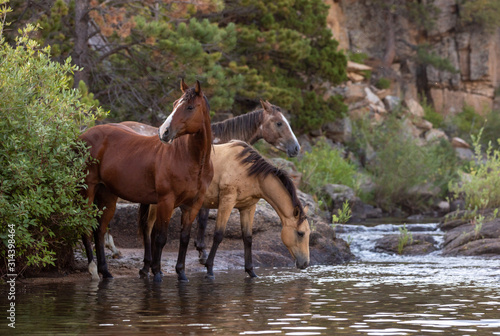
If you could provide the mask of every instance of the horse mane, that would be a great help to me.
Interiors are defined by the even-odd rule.
[[[232,139],[246,139],[250,140],[263,120],[263,109],[258,109],[251,112],[232,118],[220,122],[214,123],[211,126],[214,137],[220,138],[222,142],[226,142]]]
[[[305,220],[306,216],[302,205],[298,197],[295,186],[288,173],[270,163],[264,158],[252,147],[246,143],[241,141],[230,141],[235,146],[240,146],[244,149],[239,153],[237,157],[242,164],[247,164],[251,165],[247,169],[248,176],[259,176],[263,178],[271,174],[275,176],[280,180],[291,197],[293,208],[298,207],[299,211],[299,223]]]

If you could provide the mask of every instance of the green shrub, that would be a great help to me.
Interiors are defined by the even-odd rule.
[[[315,194],[323,186],[327,184],[342,184],[350,187],[356,190],[357,189],[355,177],[356,169],[354,165],[343,159],[341,154],[338,150],[334,149],[327,143],[325,139],[319,139],[313,146],[311,152],[306,152],[301,159],[293,159],[295,164],[302,176],[301,189],[309,193]]]
[[[481,145],[486,149],[490,143],[494,150],[495,149],[500,149],[499,141],[497,141],[500,137],[499,128],[500,130],[500,111],[492,111],[486,115],[484,125],[480,139]]]
[[[387,78],[383,77],[381,78],[379,78],[375,84],[375,87],[382,90],[384,89],[388,89],[391,85],[391,80]]]
[[[477,135],[481,128],[485,127],[485,118],[480,115],[475,111],[473,107],[468,105],[464,105],[463,110],[454,116],[448,121],[447,130],[451,135],[460,137],[464,139],[465,141],[470,142],[472,141],[471,135]]]
[[[432,104],[428,103],[426,97],[425,99],[425,95],[421,101],[421,106],[423,107],[424,111],[424,119],[432,123],[433,127],[436,128],[440,128],[444,127],[444,117],[436,111],[432,105]]]
[[[454,193],[455,197],[463,197],[465,201],[467,210],[481,210],[489,208],[495,208],[500,207],[500,150],[494,148],[490,145],[486,148],[485,157],[480,149],[484,148],[480,145],[481,131],[478,136],[473,138],[474,156],[474,160],[470,163],[470,167],[463,172],[460,176],[460,181],[456,183],[450,183],[450,190]]]
[[[356,52],[348,51],[348,53],[347,55],[349,60],[356,63],[360,63],[363,64],[368,57],[369,56],[365,53],[361,52]]]
[[[394,117],[389,117],[384,124],[376,128],[372,127],[366,121],[359,121],[353,125],[354,137],[358,144],[353,146],[366,155],[370,152],[375,153],[372,158],[368,158],[365,164],[366,171],[372,175],[372,180],[375,184],[374,201],[378,206],[387,211],[391,211],[399,207],[411,212],[426,210],[429,199],[424,193],[415,192],[415,190],[430,191],[440,197],[444,196],[447,191],[448,183],[456,178],[457,159],[450,144],[446,141],[420,146],[416,140],[406,134],[402,126],[402,120]]]
[[[63,64],[52,62],[49,56],[50,48],[39,50],[37,44],[27,36],[35,29],[29,24],[17,40],[17,47],[8,46],[0,35],[0,221],[0,238],[3,243],[0,247],[0,255],[5,259],[14,246],[18,272],[29,266],[55,265],[56,258],[70,262],[68,256],[72,257],[71,245],[93,226],[96,210],[83,210],[84,200],[78,193],[78,188],[83,188],[84,168],[89,153],[77,138],[80,132],[80,127],[89,126],[101,112],[97,107],[94,116],[88,112],[90,108],[79,101],[80,91],[69,88],[72,72],[77,69],[68,60]]]
[[[400,255],[401,255],[403,251],[405,246],[411,245],[413,242],[413,237],[411,232],[409,232],[405,224],[401,228],[400,226],[399,231],[398,245],[397,247],[399,256]]]

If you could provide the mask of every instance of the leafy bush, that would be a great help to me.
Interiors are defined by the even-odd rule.
[[[327,184],[342,184],[350,187],[356,190],[357,189],[355,177],[356,171],[356,167],[352,164],[343,159],[341,154],[338,150],[334,149],[322,138],[313,145],[311,152],[306,152],[301,159],[293,159],[296,166],[302,174],[302,181],[301,189],[309,193],[315,194],[323,186]]]
[[[444,196],[447,191],[448,183],[456,178],[457,160],[452,147],[448,142],[440,142],[421,147],[415,139],[404,133],[402,126],[402,120],[391,116],[384,124],[377,128],[370,127],[367,122],[361,120],[354,124],[355,136],[358,150],[365,153],[372,152],[371,157],[366,160],[365,165],[366,171],[372,175],[372,179],[376,186],[374,198],[376,204],[388,212],[400,207],[410,212],[425,210],[428,206],[427,202],[429,198],[425,194],[438,194],[435,196]]]
[[[450,190],[454,193],[455,197],[463,197],[465,201],[467,210],[481,210],[489,208],[495,208],[500,207],[500,150],[494,148],[490,145],[486,147],[486,151],[484,157],[481,149],[483,148],[480,143],[481,131],[478,136],[474,137],[474,160],[471,162],[470,167],[460,174],[460,180],[456,183],[450,183]]]
[[[55,265],[56,258],[61,258],[57,263],[68,261],[68,255],[72,257],[71,246],[82,234],[91,230],[96,210],[89,211],[82,208],[85,202],[78,192],[78,188],[83,188],[84,168],[89,153],[77,138],[82,127],[91,125],[97,115],[102,115],[101,109],[95,109],[95,115],[88,113],[90,107],[79,102],[80,92],[69,88],[70,74],[77,69],[70,64],[69,58],[63,65],[50,60],[48,47],[39,51],[37,43],[27,37],[35,28],[29,24],[17,41],[17,47],[12,47],[5,43],[0,33],[0,106],[0,238],[3,243],[0,249],[0,256],[6,257],[8,249],[15,245],[18,272],[29,266]]]
[[[440,128],[444,127],[444,117],[436,111],[432,105],[432,104],[428,103],[426,98],[424,97],[421,101],[421,106],[423,107],[424,111],[424,119],[432,123],[432,124],[434,128]]]
[[[467,141],[472,141],[471,135],[477,135],[481,129],[485,125],[485,121],[484,117],[480,115],[475,111],[473,107],[468,105],[464,105],[462,111],[453,117],[451,119],[448,123],[448,131],[453,135],[458,136],[462,138]]]
[[[348,51],[348,55],[347,53],[348,58],[350,61],[363,64],[364,62],[368,57],[369,56],[365,53],[361,52],[356,52]]]
[[[391,80],[387,78],[383,77],[381,78],[379,78],[375,84],[375,87],[382,90],[384,89],[388,89],[389,88],[391,84]]]

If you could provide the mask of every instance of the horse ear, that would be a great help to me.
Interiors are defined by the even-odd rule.
[[[181,80],[180,88],[183,93],[190,87],[185,83],[183,77]]]
[[[293,210],[293,215],[294,217],[298,217],[300,215],[300,211],[299,206],[295,206]]]
[[[201,85],[199,81],[197,79],[195,87],[195,91],[197,95],[201,95]]]
[[[306,205],[303,209],[304,214],[307,215],[307,214],[309,210],[309,205]]]
[[[269,112],[272,112],[272,107],[270,103],[266,100],[267,101],[263,101],[261,98],[260,101],[260,102],[262,106],[264,109],[265,110]]]

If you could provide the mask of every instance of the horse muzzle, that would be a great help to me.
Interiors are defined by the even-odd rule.
[[[304,258],[297,258],[296,261],[296,267],[299,269],[304,269],[308,267],[309,265],[309,260]]]
[[[166,128],[162,135],[159,129],[159,137],[162,142],[165,143],[169,144],[170,143],[176,138],[177,132],[173,131],[169,128]]]
[[[294,157],[298,155],[300,150],[300,146],[297,144],[292,144],[294,145],[289,145],[287,148],[287,155],[290,157]]]

